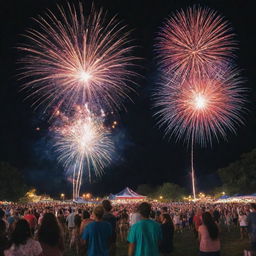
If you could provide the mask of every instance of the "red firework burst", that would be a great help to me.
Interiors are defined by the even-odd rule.
[[[178,139],[182,138],[189,142],[192,139],[202,144],[208,141],[212,144],[212,138],[226,137],[227,130],[234,132],[236,131],[236,125],[243,123],[241,114],[244,110],[245,97],[245,90],[239,86],[242,81],[239,77],[236,69],[227,68],[223,72],[222,76],[215,74],[214,76],[202,79],[195,79],[184,82],[181,86],[173,86],[167,83],[159,89],[156,94],[156,106],[159,108],[157,114],[160,118],[159,122],[160,126],[167,125],[166,132],[174,136]]]
[[[157,47],[161,62],[162,67],[163,67],[179,76],[184,76],[190,78],[194,76],[200,77],[201,74],[207,72],[212,73],[211,66],[221,62],[226,61],[228,57],[233,56],[233,52],[235,48],[234,34],[229,23],[215,11],[208,8],[197,7],[195,6],[185,11],[181,10],[167,20],[159,36]]]

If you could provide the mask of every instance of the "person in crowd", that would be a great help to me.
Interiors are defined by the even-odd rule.
[[[164,214],[168,214],[168,208],[165,206],[161,208],[161,213]]]
[[[240,233],[240,237],[242,241],[247,235],[247,226],[248,228],[247,215],[243,212],[241,211],[239,214],[239,219]]]
[[[121,241],[125,241],[127,237],[129,226],[129,217],[126,211],[125,209],[124,212],[123,210],[120,216],[119,223],[119,229],[120,239]]]
[[[9,227],[8,231],[11,232],[14,230],[15,224],[17,220],[17,216],[14,215],[16,215],[14,209],[12,209],[10,210],[10,214],[7,219],[7,220]]]
[[[12,232],[10,241],[9,246],[4,252],[4,256],[15,256],[19,255],[20,256],[42,256],[42,250],[41,246],[39,242],[32,239],[32,236],[29,224],[25,219],[20,219],[16,224],[14,231]]]
[[[232,218],[231,213],[227,212],[226,214],[225,212],[224,221],[225,225],[226,225],[228,232],[230,232],[232,223]]]
[[[134,224],[130,229],[128,236],[129,247],[128,248],[128,256],[159,256],[159,243],[162,239],[162,235],[161,228],[160,224],[154,221],[149,219],[150,214],[151,210],[151,206],[148,202],[144,202],[139,205],[138,210],[141,216],[141,220]]]
[[[183,231],[186,227],[188,225],[187,216],[185,213],[182,213],[181,216],[181,228],[182,226],[181,232],[183,232]]]
[[[198,237],[198,230],[200,226],[202,223],[202,211],[201,209],[197,209],[196,213],[193,218],[194,232],[196,237]]]
[[[115,256],[116,254],[116,236],[117,222],[117,218],[111,213],[112,207],[111,202],[108,200],[103,200],[102,205],[104,209],[104,211],[103,220],[111,224],[112,228],[112,235],[110,243],[110,256]]]
[[[64,213],[62,209],[59,209],[57,212],[57,218],[59,225],[60,225],[63,232],[64,237],[64,241],[66,240],[67,236],[67,230],[66,219],[64,215]]]
[[[251,206],[251,211],[248,216],[248,231],[250,235],[251,248],[255,254],[256,252],[256,204],[254,203],[252,203]]]
[[[61,226],[63,229],[66,225],[66,218],[65,217],[62,209],[59,209],[57,212],[57,218],[58,222]]]
[[[151,220],[155,220],[156,218],[156,212],[151,210],[150,215],[151,216],[149,216]]]
[[[188,213],[188,221],[189,229],[192,230],[193,230],[194,226],[193,226],[194,212],[193,210],[191,213]]]
[[[205,211],[202,215],[202,225],[200,225],[198,229],[199,247],[200,251],[199,255],[202,256],[220,256],[220,246],[219,229],[217,225],[214,221],[210,213]]]
[[[75,213],[71,208],[69,211],[68,217],[67,215],[66,221],[68,225],[68,230],[69,236],[71,239],[73,229],[75,228],[75,224],[74,221],[75,217]]]
[[[179,213],[175,213],[174,218],[173,216],[173,221],[175,229],[175,231],[179,232],[180,230],[181,232],[181,219]]]
[[[82,234],[87,225],[93,221],[90,217],[90,213],[86,210],[84,210],[82,214],[82,221],[80,227],[80,234]]]
[[[173,239],[174,229],[174,225],[171,218],[169,214],[165,213],[164,213],[160,215],[161,225],[162,235],[162,239],[160,242],[160,246],[159,244],[160,251],[162,254],[162,256],[166,256],[170,255],[173,250]]]
[[[132,213],[130,215],[129,222],[130,226],[134,225],[136,223],[141,220],[141,216],[138,212],[138,211],[137,207],[134,207]]]
[[[72,229],[72,233],[70,241],[70,248],[72,248],[74,247],[77,254],[78,255],[79,255],[80,247],[80,231],[81,221],[81,217],[79,213],[79,211],[78,211],[74,218],[74,222],[75,226],[73,230]]]
[[[162,211],[157,210],[155,213],[155,221],[161,223],[161,218],[160,220],[161,212]]]
[[[45,210],[43,211],[39,214],[38,222],[38,226],[39,228],[42,222],[43,217],[46,212]]]
[[[232,216],[232,218],[234,226],[238,226],[238,215],[237,211],[233,211]]]
[[[111,241],[112,235],[112,227],[110,223],[105,221],[103,221],[104,209],[101,205],[94,207],[93,214],[93,219],[96,220],[92,222],[87,225],[84,230],[81,237],[84,242],[88,246],[87,253],[88,256],[97,256],[95,255],[104,256],[109,256],[109,245]]]
[[[4,222],[5,216],[5,211],[4,210],[0,208],[0,220],[3,220]]]
[[[6,215],[4,210],[0,208],[0,220],[3,220],[4,221],[6,225],[6,229],[10,228],[9,227],[9,224],[7,220],[6,219]]]
[[[27,210],[26,212],[25,210],[24,216],[23,218],[28,222],[32,233],[33,236],[34,234],[34,232],[37,226],[37,220],[34,214],[33,215],[31,210]]]
[[[0,256],[4,256],[4,250],[7,248],[8,244],[7,231],[6,227],[6,223],[1,219],[0,220]]]
[[[214,209],[213,214],[213,220],[217,223],[219,223],[220,219],[220,214],[218,210],[216,209]]]
[[[82,221],[80,227],[80,236],[82,235],[84,230],[89,223],[93,222],[93,221],[90,216],[90,214],[87,210],[83,210],[82,215]],[[86,255],[87,247],[88,246],[82,243],[80,244],[80,248],[81,254],[82,254]]]
[[[43,252],[43,256],[61,256],[63,255],[64,247],[64,240],[63,233],[57,219],[53,213],[45,213],[40,227],[38,231],[38,241],[40,242]]]

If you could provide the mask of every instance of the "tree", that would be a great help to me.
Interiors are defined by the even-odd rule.
[[[156,192],[156,189],[153,187],[147,184],[143,184],[139,185],[136,191],[137,191],[137,193],[142,195],[149,196],[149,197]]]
[[[21,174],[16,168],[5,162],[0,162],[0,200],[5,201],[5,200],[10,201],[16,201],[26,193],[27,187]]]
[[[223,186],[216,187],[210,191],[209,190],[209,194],[214,198],[217,199],[225,195],[230,195],[230,193],[227,187],[223,185]]]
[[[185,194],[185,190],[178,185],[173,183],[170,183],[166,182],[168,183],[164,183],[161,185],[156,187],[152,187],[152,186],[147,184],[143,184],[139,185],[136,191],[137,191],[137,193],[147,196],[150,198],[153,198],[158,199],[161,197],[163,198],[161,199],[172,200],[179,200],[183,198]]]
[[[165,183],[164,183],[160,186],[158,188],[155,194],[155,195],[158,199],[161,195],[163,198],[164,199],[172,200],[176,201],[179,200],[183,198],[185,194],[185,190],[178,185],[173,183],[167,183],[169,182]]]
[[[223,186],[227,188],[227,193],[229,194],[242,193],[255,193],[256,191],[256,149],[255,149],[250,152],[242,155],[240,159],[239,160],[232,163],[226,167],[218,170],[218,173],[220,177],[223,184]]]

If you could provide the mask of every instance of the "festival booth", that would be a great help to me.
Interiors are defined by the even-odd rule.
[[[112,193],[109,197],[110,200],[126,203],[133,201],[133,202],[140,201],[146,199],[146,196],[141,195],[137,193],[131,189],[127,187],[125,189],[118,193],[114,195]]]
[[[251,203],[256,202],[256,193],[255,193],[251,195],[249,195],[235,194],[235,195],[228,197],[230,196],[224,196],[220,197],[217,201],[214,202],[217,203]]]
[[[238,196],[240,197],[236,200],[238,201],[242,201],[248,203],[255,203],[256,201],[256,195],[254,194],[250,195],[248,195]]]

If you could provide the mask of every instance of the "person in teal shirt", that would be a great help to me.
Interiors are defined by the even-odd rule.
[[[159,243],[162,238],[161,228],[160,224],[154,221],[149,219],[150,214],[151,210],[151,204],[144,202],[139,205],[138,210],[141,216],[141,220],[131,226],[128,236],[129,247],[128,250],[128,256],[159,256]]]

